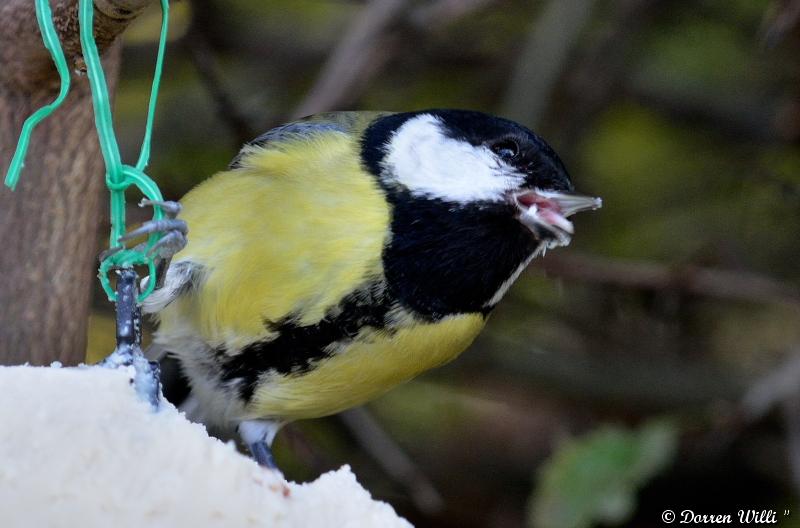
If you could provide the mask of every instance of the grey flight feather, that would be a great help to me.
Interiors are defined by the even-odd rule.
[[[241,167],[240,163],[251,147],[266,147],[270,144],[306,137],[321,133],[337,132],[360,135],[364,128],[377,117],[390,114],[387,112],[359,112],[343,111],[341,112],[330,112],[318,114],[276,127],[264,133],[245,144],[229,165],[228,169],[235,169]]]

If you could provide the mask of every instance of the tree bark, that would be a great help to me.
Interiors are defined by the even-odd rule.
[[[66,364],[77,364],[84,359],[91,287],[96,266],[96,240],[103,209],[104,171],[95,129],[90,90],[85,76],[73,74],[71,92],[61,107],[38,126],[33,135],[25,166],[16,191],[0,187],[0,364],[32,363],[43,364],[58,360]],[[54,98],[58,88],[58,77],[47,50],[43,47],[32,0],[5,0],[0,8],[0,168],[7,169],[23,122],[31,113]],[[111,94],[115,88],[119,64],[119,46],[114,43],[126,26],[149,4],[151,0],[95,0],[94,33],[103,59]],[[54,21],[67,57],[76,71],[82,63],[78,31],[77,0],[51,0]]]

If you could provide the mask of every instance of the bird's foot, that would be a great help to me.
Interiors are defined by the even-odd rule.
[[[139,203],[139,207],[154,206],[160,206],[166,215],[165,219],[147,221],[137,228],[120,237],[120,242],[126,242],[141,236],[159,232],[164,233],[157,243],[148,249],[148,255],[157,255],[160,259],[168,261],[178,252],[186,246],[187,242],[188,226],[184,220],[176,218],[181,210],[181,206],[178,202],[168,201],[156,201],[144,199]],[[144,244],[136,247],[144,249]]]
[[[125,344],[118,346],[113,352],[99,363],[101,367],[113,369],[132,366],[135,372],[131,381],[138,396],[149,403],[154,409],[158,409],[160,398],[160,370],[158,362],[148,360],[143,354],[139,346],[135,344],[131,345]]]
[[[134,249],[141,251],[147,250],[148,255],[157,255],[160,259],[168,261],[178,252],[186,246],[187,242],[188,227],[185,221],[175,218],[181,209],[180,203],[169,201],[155,201],[144,199],[139,203],[140,208],[150,205],[159,205],[168,217],[158,220],[152,220],[145,222],[139,227],[118,238],[120,242],[126,242],[144,235],[160,232],[165,233],[158,242],[148,249],[146,243],[138,244]],[[102,261],[125,248],[121,245],[105,250],[100,255],[98,260]]]
[[[141,349],[141,312],[137,301],[138,293],[137,276],[134,270],[130,268],[118,270],[116,309],[116,348],[110,355],[101,362],[100,366],[107,368],[133,367],[134,373],[131,381],[139,396],[150,403],[154,410],[158,408],[160,397],[160,377],[159,366],[157,362],[148,361]]]
[[[250,451],[253,457],[258,464],[268,469],[278,471],[280,471],[274,459],[271,448],[272,441],[280,428],[282,424],[281,423],[268,420],[247,420],[242,422],[238,426],[238,432],[243,441]]]
[[[181,206],[178,202],[168,201],[156,201],[144,199],[139,202],[139,207],[158,206],[166,213],[166,218],[144,222],[141,226],[127,233],[119,238],[119,242],[123,243],[142,236],[160,232],[165,234],[150,248],[146,242],[136,245],[133,249],[140,252],[147,252],[148,256],[156,255],[156,278],[155,289],[160,289],[163,285],[171,259],[187,245],[188,226],[184,220],[175,218],[181,212]],[[102,252],[99,258],[101,262],[112,255],[124,249],[123,244]]]
[[[272,470],[278,470],[278,468],[270,447],[264,441],[258,441],[247,445],[252,455],[258,464]]]

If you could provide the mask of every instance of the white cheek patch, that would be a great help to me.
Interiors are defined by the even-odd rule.
[[[394,134],[387,147],[387,153],[383,163],[388,177],[406,188],[414,195],[438,198],[446,201],[464,203],[479,201],[503,201],[507,192],[522,185],[523,177],[497,157],[487,147],[476,147],[466,142],[448,137],[441,131],[444,125],[439,118],[429,114],[423,114],[407,120]]]

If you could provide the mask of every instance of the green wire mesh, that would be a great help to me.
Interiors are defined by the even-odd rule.
[[[94,7],[92,0],[79,0],[78,9],[81,45],[90,85],[97,132],[106,170],[105,182],[110,192],[110,207],[111,229],[109,247],[118,250],[110,253],[100,264],[99,277],[102,286],[110,301],[116,301],[116,295],[108,277],[108,272],[113,268],[130,268],[137,265],[147,265],[151,279],[155,277],[154,257],[147,253],[162,236],[157,233],[151,234],[143,249],[128,249],[118,240],[126,231],[125,207],[126,203],[125,192],[129,186],[134,186],[147,198],[154,201],[162,200],[161,192],[155,182],[143,172],[149,161],[151,137],[166,44],[169,8],[168,0],[161,0],[162,22],[157,56],[143,140],[136,166],[127,165],[122,162],[115,134],[108,90],[97,47],[93,35],[93,23]],[[44,43],[52,57],[60,77],[61,85],[58,97],[51,103],[39,109],[25,121],[5,182],[12,190],[16,187],[24,162],[33,129],[61,105],[69,90],[70,84],[69,69],[52,20],[52,14],[48,0],[35,0],[37,19]],[[139,298],[140,302],[154,290],[156,280],[150,280]],[[153,220],[160,220],[164,215],[162,209],[155,204]]]

